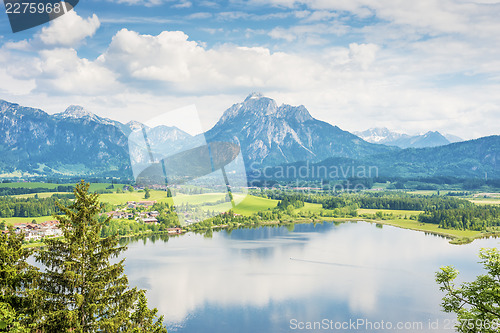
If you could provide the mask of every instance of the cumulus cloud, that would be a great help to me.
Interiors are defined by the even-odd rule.
[[[196,42],[188,40],[188,36],[182,32],[172,32],[166,31],[156,36],[142,35],[136,32],[123,29],[116,34],[106,52],[98,58],[97,62],[118,73],[123,79],[147,82],[152,81],[174,84],[170,88],[178,92],[184,92],[197,90],[206,91],[232,89],[236,87],[248,89],[263,88],[270,86],[287,89],[291,86],[302,86],[308,83],[311,78],[308,74],[321,73],[321,67],[313,61],[308,60],[301,57],[278,52],[272,53],[269,49],[261,47],[242,47],[231,45],[223,45],[216,48],[208,49]]]
[[[378,45],[372,44],[363,44],[351,43],[349,46],[349,51],[350,57],[352,61],[360,65],[362,69],[367,70],[370,65],[374,63],[376,56],[376,54],[379,49]]]
[[[37,91],[49,93],[62,94],[67,93],[85,95],[105,95],[116,91],[117,84],[114,73],[96,63],[83,58],[79,58],[75,49],[54,49],[52,50],[44,50],[40,52],[39,74],[35,75],[37,84]]]
[[[73,10],[68,12],[64,15],[50,22],[50,25],[42,28],[41,32],[35,35],[35,38],[40,40],[44,45],[53,46],[73,47],[88,37],[92,37],[100,26],[100,22],[97,16],[94,14],[90,17],[86,19],[78,16],[76,12]]]
[[[270,0],[282,8],[288,6],[290,10],[266,15],[234,11],[193,14],[190,18],[211,18],[219,21],[216,27],[205,27],[206,32],[238,33],[219,23],[223,21],[252,20],[286,17],[298,21],[296,25],[281,21],[282,26],[267,30],[240,29],[239,33],[252,37],[266,39],[253,44],[266,46],[250,47],[226,43],[208,47],[203,41],[193,41],[183,31],[165,31],[157,35],[148,35],[125,29],[118,31],[102,54],[94,59],[86,59],[79,56],[75,46],[94,34],[100,24],[97,18],[68,17],[79,27],[63,38],[57,34],[56,20],[33,40],[4,44],[0,51],[0,79],[13,82],[11,94],[21,93],[20,85],[24,82],[33,96],[37,94],[68,96],[68,104],[92,104],[93,110],[118,114],[124,109],[133,120],[133,112],[145,104],[149,110],[176,108],[195,103],[214,122],[226,107],[242,99],[251,91],[260,91],[280,102],[306,106],[314,116],[352,131],[374,126],[385,126],[413,132],[440,130],[467,138],[499,132],[495,120],[485,123],[483,119],[495,119],[500,112],[500,97],[497,93],[500,80],[500,39],[499,6],[487,0],[468,1],[426,0],[415,2],[387,0],[292,0]],[[151,5],[166,2],[162,0],[129,0],[130,4]],[[360,27],[356,17],[375,16]],[[31,48],[35,55],[31,57],[15,57]],[[0,84],[0,90],[9,91],[9,84]],[[182,3],[169,1],[169,6]],[[468,77],[473,77],[473,84],[468,83]],[[37,41],[41,46],[37,48],[32,47]]]

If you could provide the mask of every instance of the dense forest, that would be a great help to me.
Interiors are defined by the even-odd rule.
[[[59,185],[53,188],[39,187],[35,187],[31,188],[27,187],[0,187],[0,196],[6,196],[17,195],[37,193],[58,192],[68,192],[73,193],[74,185]]]
[[[464,208],[440,209],[428,210],[424,213],[419,215],[418,219],[422,222],[438,224],[443,228],[466,230],[484,230],[489,227],[500,226],[500,207],[491,205],[485,205],[483,206],[475,206]]]
[[[500,207],[491,205],[483,205],[479,206],[465,199],[457,198],[464,195],[464,192],[453,195],[437,195],[425,196],[400,192],[350,193],[344,193],[336,195],[308,194],[294,193],[288,194],[282,191],[274,190],[260,193],[263,196],[279,200],[278,208],[282,210],[291,205],[296,208],[303,207],[303,202],[320,203],[323,209],[320,216],[345,217],[356,217],[358,208],[369,209],[406,210],[425,211],[417,217],[420,222],[436,224],[445,229],[474,230],[485,230],[489,227],[500,226]]]
[[[377,193],[373,194],[362,194],[344,195],[336,197],[327,197],[322,203],[324,209],[332,209],[342,207],[352,203],[358,204],[359,208],[372,209],[410,210],[427,210],[442,209],[463,208],[472,207],[475,205],[466,200],[440,196],[420,196],[401,193],[392,194],[392,193]]]
[[[67,197],[57,198],[59,197],[40,198],[36,197],[29,198],[0,197],[0,218],[19,217],[34,217],[47,216],[60,213],[60,210],[55,202],[59,201],[63,205],[67,205],[71,202]]]

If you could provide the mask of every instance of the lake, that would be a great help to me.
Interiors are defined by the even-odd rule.
[[[164,315],[169,332],[267,333],[286,332],[364,331],[453,332],[453,315],[442,313],[440,307],[442,294],[434,280],[435,272],[443,265],[454,265],[460,272],[459,281],[469,281],[482,272],[482,267],[478,262],[478,253],[481,247],[498,247],[498,239],[482,239],[466,245],[450,245],[448,240],[438,236],[387,226],[380,227],[366,222],[334,224],[325,222],[318,224],[297,224],[293,226],[264,227],[213,232],[212,237],[191,233],[178,237],[163,237],[130,242],[126,253],[125,270],[131,284],[148,290],[149,305],[158,308],[160,314]]]

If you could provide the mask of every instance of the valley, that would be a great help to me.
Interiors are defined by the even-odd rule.
[[[425,222],[426,209],[410,209],[406,207],[424,207],[442,202],[452,206],[458,204],[462,206],[469,202],[470,207],[500,210],[500,199],[497,194],[469,193],[456,199],[448,191],[441,194],[431,191],[402,192],[395,190],[385,190],[381,193],[360,192],[347,194],[330,195],[321,191],[281,190],[251,190],[249,195],[233,194],[238,203],[230,212],[226,214],[225,195],[221,193],[192,194],[174,193],[174,197],[168,197],[164,190],[147,190],[150,195],[146,200],[144,189],[129,190],[130,185],[101,183],[92,185],[93,192],[101,193],[99,197],[103,205],[103,212],[130,212],[135,218],[115,218],[111,220],[114,230],[123,237],[142,234],[161,233],[170,228],[179,227],[187,231],[206,232],[212,229],[250,227],[262,225],[306,223],[314,223],[322,221],[361,221],[435,234],[450,238],[452,243],[458,244],[471,242],[475,239],[500,235],[500,215],[492,215],[491,224],[480,227],[464,226],[454,227]],[[175,216],[174,205],[187,205],[191,211],[208,210],[223,214],[208,220],[181,226]],[[15,216],[11,217],[5,216],[5,206],[0,206],[0,222],[6,226],[17,226],[21,224],[40,223],[55,220],[52,215]],[[149,211],[157,211],[158,221],[139,229],[131,226],[144,224],[138,216],[147,209],[126,209],[129,202],[151,202]],[[67,192],[43,192],[10,196],[11,197],[36,203],[39,199],[69,196]],[[63,184],[28,183],[4,183],[0,188],[10,184],[12,188],[22,188],[42,191],[48,188],[56,189]],[[398,205],[400,209],[368,208],[374,205]],[[7,197],[0,202],[8,203]],[[332,207],[330,201],[337,202]]]

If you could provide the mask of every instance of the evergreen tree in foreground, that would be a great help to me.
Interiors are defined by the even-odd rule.
[[[25,261],[31,255],[32,251],[22,247],[24,234],[16,235],[10,227],[8,233],[0,234],[0,332],[3,331],[22,333],[29,332],[28,327],[33,325],[34,319],[37,315],[36,296],[36,292],[33,288],[39,271]]]
[[[57,216],[64,237],[46,240],[46,247],[36,255],[36,260],[46,267],[40,278],[40,294],[44,302],[44,312],[40,328],[46,332],[167,332],[162,325],[162,317],[156,319],[157,309],[148,310],[144,291],[129,287],[127,277],[124,273],[124,259],[111,263],[110,260],[119,256],[127,247],[118,245],[118,239],[116,235],[100,238],[102,226],[110,221],[109,217],[103,224],[97,219],[100,208],[98,195],[89,193],[89,185],[81,181],[74,190],[75,200],[69,207],[59,206],[64,215]]]

